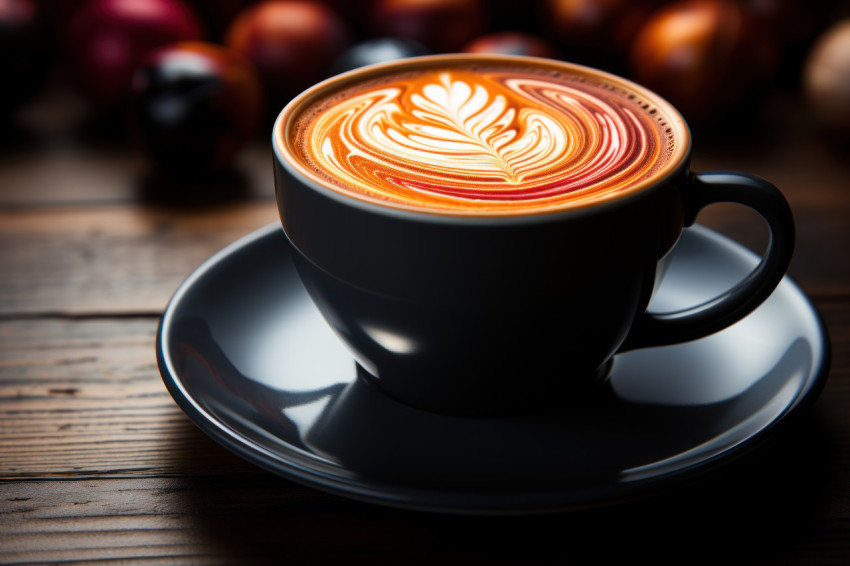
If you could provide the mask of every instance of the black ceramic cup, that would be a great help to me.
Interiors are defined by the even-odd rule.
[[[566,407],[606,377],[611,357],[626,350],[690,341],[719,331],[749,314],[767,298],[786,272],[794,247],[794,224],[788,204],[774,185],[754,176],[737,172],[694,173],[689,168],[691,138],[681,115],[660,97],[636,85],[600,71],[542,59],[478,55],[446,55],[416,58],[363,68],[328,79],[297,96],[279,115],[273,133],[276,197],[283,228],[296,252],[296,266],[310,295],[330,325],[351,348],[362,378],[397,400],[422,409],[463,416],[488,416],[528,411],[554,400]],[[662,171],[626,194],[594,204],[545,213],[489,216],[449,213],[388,205],[353,197],[307,169],[294,155],[289,140],[294,115],[321,94],[401,68],[408,69],[460,58],[553,68],[565,73],[579,71],[626,84],[674,119],[678,149]],[[664,269],[665,259],[681,233],[707,204],[737,202],[758,211],[770,230],[770,244],[755,271],[722,296],[682,313],[648,314],[647,305]]]

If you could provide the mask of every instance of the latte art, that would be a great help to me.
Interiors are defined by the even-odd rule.
[[[669,159],[675,140],[663,115],[633,95],[605,85],[589,83],[580,77],[505,68],[450,66],[378,78],[316,101],[298,116],[291,139],[299,159],[318,176],[350,192],[381,201],[438,210],[506,211],[543,209],[576,202],[589,203],[617,193],[648,177]]]

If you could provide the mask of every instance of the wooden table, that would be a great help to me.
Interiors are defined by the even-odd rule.
[[[338,559],[382,563],[528,563],[552,554],[558,563],[589,552],[595,561],[639,557],[685,563],[714,560],[801,564],[850,564],[850,173],[848,147],[827,142],[808,122],[791,94],[771,100],[763,121],[721,138],[696,138],[694,169],[737,168],[770,178],[785,191],[797,217],[799,240],[791,274],[822,312],[832,337],[833,361],[828,385],[809,413],[740,465],[679,491],[607,509],[529,517],[495,518],[456,517],[385,509],[332,496],[271,475],[232,455],[200,432],[171,400],[159,376],[153,347],[157,322],[173,290],[200,262],[229,242],[275,220],[270,151],[262,138],[241,153],[238,173],[213,184],[176,182],[151,174],[144,160],[124,142],[87,132],[79,103],[60,89],[24,109],[18,129],[0,143],[0,563],[127,561],[135,563],[323,563]],[[710,208],[699,220],[753,247],[765,245],[764,227],[746,210],[724,205]]]

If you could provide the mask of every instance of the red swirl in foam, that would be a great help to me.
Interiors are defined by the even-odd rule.
[[[310,169],[329,182],[367,197],[417,207],[445,210],[503,211],[532,210],[598,200],[627,189],[650,175],[669,160],[673,141],[664,117],[632,94],[576,76],[525,72],[512,68],[434,67],[360,84],[316,102],[299,116],[292,146],[299,149],[295,153]]]

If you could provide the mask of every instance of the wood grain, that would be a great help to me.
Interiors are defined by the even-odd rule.
[[[252,468],[213,443],[190,422],[175,404],[162,383],[156,364],[154,345],[157,320],[152,318],[117,320],[106,318],[89,320],[40,319],[0,322],[0,480],[50,477],[60,479],[92,477],[174,475],[251,472]]]
[[[271,200],[213,206],[188,212],[169,208],[120,206],[39,208],[22,211],[0,210],[0,264],[5,270],[0,282],[0,316],[10,317],[35,315],[160,314],[175,289],[197,266],[222,247],[264,225],[277,221],[277,212]]]
[[[0,563],[28,563],[130,560],[141,563],[253,563],[322,564],[337,561],[377,564],[484,564],[549,563],[590,556],[601,563],[651,558],[656,563],[705,563],[733,557],[742,563],[796,564],[817,551],[817,564],[844,565],[850,543],[843,534],[850,525],[847,513],[824,518],[819,503],[828,485],[823,482],[822,469],[814,470],[823,457],[823,447],[812,441],[815,423],[808,423],[731,474],[645,501],[635,502],[609,509],[531,517],[457,517],[395,511],[344,500],[291,484],[269,475],[241,478],[210,476],[167,478],[138,478],[0,483],[0,521],[5,531],[0,543]],[[808,466],[787,465],[800,457],[808,458]]]

